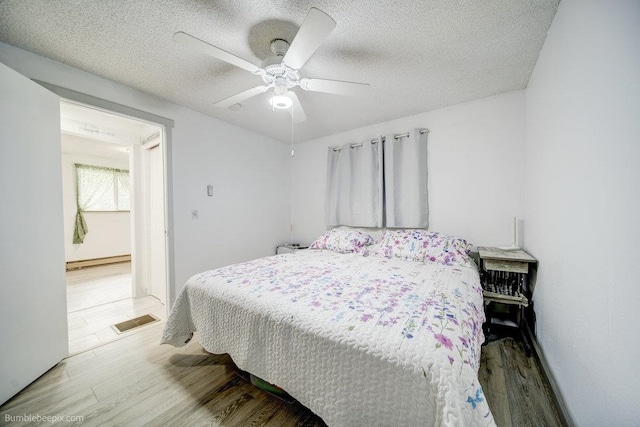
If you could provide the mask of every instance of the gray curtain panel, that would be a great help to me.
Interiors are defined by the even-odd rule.
[[[326,223],[331,226],[342,225],[369,227],[383,227],[382,148],[380,140],[367,140],[360,143],[344,145],[343,147],[328,147],[326,206]]]
[[[429,222],[429,217],[427,179],[427,143],[428,133],[421,133],[419,129],[412,129],[408,136],[397,138],[392,134],[385,137],[384,148],[384,181],[385,203],[385,226],[391,228],[428,228]]]

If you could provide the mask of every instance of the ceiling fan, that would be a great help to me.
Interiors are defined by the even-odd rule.
[[[301,122],[306,120],[306,116],[298,98],[291,89],[299,85],[303,90],[354,96],[365,94],[370,86],[368,84],[343,81],[301,77],[299,71],[324,40],[336,26],[336,22],[328,15],[316,8],[311,8],[308,14],[291,44],[281,39],[271,40],[271,49],[274,55],[264,60],[259,67],[243,59],[184,32],[176,32],[173,38],[177,42],[198,50],[243,69],[261,77],[265,84],[256,86],[212,104],[217,107],[226,108],[267,91],[273,87],[274,93],[271,102],[274,108],[289,108],[295,122]]]

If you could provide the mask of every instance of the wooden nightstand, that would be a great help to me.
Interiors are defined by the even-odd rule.
[[[524,332],[524,309],[529,306],[531,298],[531,291],[529,287],[529,278],[532,266],[537,265],[537,260],[523,250],[504,250],[492,247],[478,247],[480,266],[481,282],[483,290],[485,312],[487,319],[485,326],[485,335],[489,334],[493,325],[509,326],[517,328],[527,355],[531,355],[531,348],[527,336]],[[501,314],[498,308],[503,309]]]

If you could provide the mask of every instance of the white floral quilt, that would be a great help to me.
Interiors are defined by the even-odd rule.
[[[198,331],[203,348],[212,353],[228,353],[240,368],[281,387],[332,426],[480,426],[495,425],[477,376],[480,360],[484,316],[482,293],[476,268],[442,265],[316,250],[310,250],[265,258],[204,272],[191,278],[177,298],[164,332],[162,342],[181,347],[193,332]]]

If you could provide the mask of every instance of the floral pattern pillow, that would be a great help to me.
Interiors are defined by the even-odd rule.
[[[373,244],[374,240],[371,236],[361,231],[340,228],[336,228],[326,232],[310,245],[309,249],[325,249],[340,253],[350,253],[352,252],[367,255],[368,253],[366,246]]]
[[[468,255],[473,246],[463,239],[446,235],[438,232],[422,230],[401,229],[403,230],[387,230],[384,235],[379,248],[376,252],[375,256],[423,262],[433,262],[448,265],[456,265],[467,266],[469,262]]]

